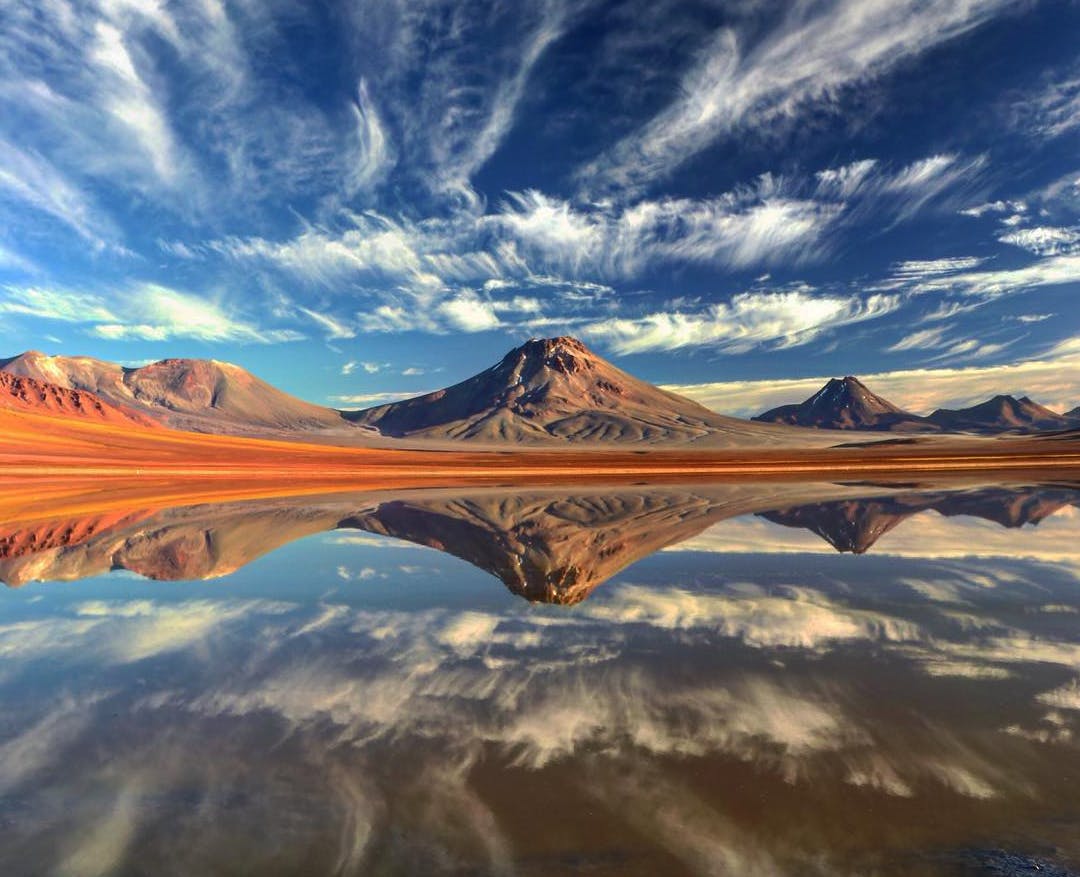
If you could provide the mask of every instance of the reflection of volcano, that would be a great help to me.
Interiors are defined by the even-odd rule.
[[[370,493],[313,498],[223,503],[164,509],[90,513],[0,527],[0,580],[12,586],[36,580],[76,580],[122,569],[156,580],[208,579],[226,575],[283,545],[314,534],[341,529],[360,530],[428,546],[460,558],[501,579],[511,591],[531,601],[571,604],[583,600],[600,584],[647,555],[696,536],[710,526],[728,518],[755,513],[774,523],[811,530],[842,552],[864,553],[885,533],[920,511],[935,510],[945,516],[974,515],[1011,528],[1037,523],[1068,504],[1080,504],[1080,493],[1065,487],[1002,487],[959,490],[922,490],[811,484],[739,484],[692,487],[637,487],[598,489],[587,492],[478,490],[465,495],[455,491],[423,491],[391,496]]]
[[[284,500],[194,506],[163,511],[35,522],[0,531],[0,580],[15,586],[34,580],[74,580],[123,568],[158,581],[220,577],[291,541],[320,532],[343,529],[362,530],[435,548],[463,559],[501,579],[514,592],[532,601],[575,603],[624,567],[662,548],[695,535],[722,518],[752,510],[776,499],[769,487],[761,493],[739,489],[636,489],[585,494],[480,492],[467,496],[439,492],[423,493],[402,500],[360,495],[298,504]]]
[[[572,604],[585,599],[597,586],[628,565],[668,545],[690,538],[724,516],[706,496],[675,490],[583,496],[522,496],[492,495],[433,501],[394,501],[382,504],[369,514],[341,522],[343,527],[357,528],[422,544],[453,554],[498,577],[514,592],[531,601]]]
[[[12,586],[36,580],[75,580],[124,569],[158,580],[204,579],[225,575],[284,544],[317,533],[341,529],[362,530],[425,545],[455,555],[498,577],[515,593],[534,601],[573,603],[584,599],[595,587],[630,564],[658,550],[692,537],[719,520],[775,506],[782,499],[809,502],[850,494],[851,489],[830,485],[741,484],[700,487],[636,487],[578,492],[539,490],[525,493],[494,490],[408,492],[402,495],[366,494],[199,505],[161,510],[60,517],[0,527],[0,580]]]
[[[947,517],[960,516],[979,517],[1012,529],[1036,524],[1068,505],[1080,505],[1080,493],[1070,488],[1030,487],[1004,487],[950,492],[914,492],[860,499],[846,499],[796,506],[758,513],[760,517],[780,525],[811,530],[841,552],[864,553],[885,534],[913,515],[930,510]]]

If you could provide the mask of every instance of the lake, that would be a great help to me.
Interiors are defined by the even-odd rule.
[[[916,485],[747,483],[557,489],[382,492],[168,508],[123,508],[0,523],[0,764],[0,873],[11,875],[434,875],[1068,875],[1080,869],[1080,487],[1068,484],[953,483]]]

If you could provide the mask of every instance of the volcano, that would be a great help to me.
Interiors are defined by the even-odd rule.
[[[554,440],[576,443],[707,444],[711,446],[739,446],[789,443],[796,434],[805,442],[807,434],[722,416],[687,398],[666,391],[634,377],[596,355],[576,338],[533,339],[509,352],[498,364],[454,386],[418,397],[346,414],[349,420],[375,428],[387,436],[463,440],[496,443],[550,443]]]
[[[938,427],[924,418],[907,411],[874,393],[855,376],[830,379],[816,394],[799,404],[790,404],[771,409],[751,419],[758,422],[779,423],[813,428],[847,430],[919,431],[936,431]]]

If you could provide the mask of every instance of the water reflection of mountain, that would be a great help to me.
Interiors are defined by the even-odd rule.
[[[1008,528],[1033,526],[1068,506],[1080,506],[1080,493],[1074,487],[993,487],[962,491],[917,491],[888,496],[836,500],[787,507],[782,509],[758,512],[760,517],[780,525],[811,530],[841,552],[865,553],[885,534],[916,514],[932,510],[945,517],[966,516],[984,519]]]
[[[297,500],[276,500],[202,505],[154,511],[140,510],[55,518],[0,527],[0,580],[12,586],[36,580],[76,580],[123,569],[157,580],[209,579],[227,575],[272,550],[303,537],[334,530],[356,530],[403,540],[452,554],[499,578],[515,593],[531,601],[571,604],[582,601],[599,585],[641,558],[689,539],[724,519],[755,513],[774,523],[812,530],[840,551],[864,553],[884,534],[915,514],[933,510],[942,516],[976,516],[1010,528],[1033,525],[1065,507],[1080,505],[1080,492],[1069,486],[1012,486],[940,489],[891,489],[871,486],[734,484],[696,487],[638,487],[570,492],[543,490],[521,493],[492,490],[469,492],[430,491],[393,496],[372,494]]]
[[[1063,487],[927,489],[824,485],[739,485],[639,490],[372,494],[96,514],[0,527],[0,571],[7,580],[89,576],[116,567],[159,578],[218,577],[290,540],[333,530],[281,565],[302,575],[248,576],[241,587],[138,588],[93,578],[76,587],[7,593],[1,616],[0,798],[7,804],[0,872],[67,874],[507,874],[680,875],[950,877],[965,874],[1075,873],[1080,859],[1080,639],[1080,565],[1027,553],[1038,542],[1067,543],[1080,516],[1060,507],[1079,495]],[[505,598],[481,576],[461,576],[449,596],[443,581],[412,579],[383,548],[364,555],[380,571],[358,587],[342,587],[335,566],[353,542],[386,542],[378,533],[456,553],[533,598],[570,601],[656,547],[679,542],[716,521],[713,533],[734,532],[737,557],[661,553],[568,611]],[[819,544],[816,536],[780,529],[751,514],[778,509],[808,525],[824,512],[852,522],[904,512],[908,533],[929,533],[965,546],[974,534],[1001,536],[1002,550],[941,561],[940,551],[851,558],[770,553],[782,541]],[[878,550],[894,550],[896,532]]]

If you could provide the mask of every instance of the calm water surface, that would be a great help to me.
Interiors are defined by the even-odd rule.
[[[487,875],[977,875],[1080,874],[1080,491],[1068,485],[983,485],[889,488],[870,485],[722,486],[341,496],[7,523],[0,530],[0,702],[0,873],[7,875]]]

